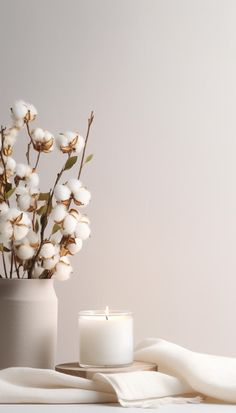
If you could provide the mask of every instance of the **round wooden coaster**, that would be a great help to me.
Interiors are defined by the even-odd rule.
[[[95,373],[105,373],[109,374],[139,371],[157,371],[157,365],[152,363],[148,363],[136,361],[131,365],[130,366],[118,367],[85,367],[87,368],[82,367],[76,362],[60,364],[56,365],[55,370],[62,373],[85,378],[91,379]]]

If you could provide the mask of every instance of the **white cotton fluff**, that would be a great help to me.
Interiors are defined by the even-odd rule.
[[[58,262],[56,266],[56,270],[54,274],[53,273],[53,278],[54,278],[60,281],[65,281],[70,278],[70,274],[72,273],[73,269],[67,257],[61,257],[60,261]]]
[[[6,169],[12,172],[12,174],[15,170],[16,166],[16,162],[13,158],[9,156],[8,158],[7,156],[6,165]]]
[[[44,259],[48,259],[53,257],[56,253],[56,250],[54,245],[50,242],[45,242],[42,247],[40,252],[40,256]]]
[[[39,243],[39,235],[35,232],[32,230],[30,230],[28,234],[26,240],[27,238],[27,242],[32,246],[33,245],[38,245]]]
[[[37,188],[39,185],[39,177],[38,173],[34,172],[29,176],[29,178],[27,180],[27,185],[28,183],[29,187],[33,188]]]
[[[1,204],[0,202],[0,216],[4,215],[9,209],[9,207],[6,202],[2,202]]]
[[[56,143],[59,149],[60,149],[61,145],[63,148],[65,145],[65,148],[68,144],[68,139],[62,134],[60,134],[56,139]]]
[[[23,128],[25,123],[24,124],[24,119],[17,119],[13,118],[14,127],[18,128],[16,129],[21,129]]]
[[[32,169],[29,165],[21,163],[20,163],[16,165],[16,176],[17,176],[22,179],[27,178],[31,175],[32,171]]]
[[[21,245],[16,249],[16,253],[17,257],[21,259],[22,260],[26,260],[30,259],[34,256],[35,252],[35,250],[29,245]]]
[[[75,178],[71,178],[71,180],[70,178],[66,184],[66,186],[70,189],[72,193],[79,191],[79,189],[80,189],[82,185],[80,181],[79,180]]]
[[[67,139],[69,143],[71,142],[76,138],[77,134],[77,133],[70,131],[66,131],[64,134]]]
[[[47,130],[45,130],[44,133],[44,139],[46,142],[52,139],[54,139],[54,137],[52,133]]]
[[[58,184],[55,188],[54,194],[57,201],[64,201],[69,199],[71,195],[71,191],[70,190],[66,185]]]
[[[24,119],[28,111],[28,108],[26,103],[22,100],[19,100],[15,102],[12,107],[12,112],[16,120],[17,119]]]
[[[43,268],[48,270],[52,270],[58,262],[60,258],[60,257],[57,253],[53,258],[45,259],[43,261]]]
[[[32,138],[34,141],[41,141],[43,140],[45,135],[44,130],[40,128],[37,128],[35,129],[31,132]]]
[[[33,272],[32,273],[32,278],[36,279],[40,277],[40,276],[44,270],[45,269],[39,266],[37,264],[34,268]]]
[[[82,216],[80,212],[79,211],[74,209],[70,209],[69,214],[74,217],[77,221],[78,222],[81,220]]]
[[[82,187],[78,190],[78,191],[74,193],[74,198],[77,202],[82,204],[83,206],[87,206],[89,203],[91,199],[91,194],[86,188]]]
[[[27,111],[31,112],[30,113],[29,121],[30,119],[30,121],[34,120],[37,114],[37,110],[33,104],[27,103]]]
[[[77,237],[83,239],[81,240],[85,240],[89,238],[91,232],[90,228],[88,224],[84,222],[79,222],[77,225],[75,232],[76,236]]]
[[[27,193],[28,194],[21,195],[17,197],[17,205],[21,210],[26,212],[30,208],[32,199],[30,195]]]
[[[29,228],[28,226],[24,226],[14,225],[13,228],[13,236],[14,240],[18,241],[25,237],[26,237],[27,234],[29,230]]]
[[[67,248],[70,254],[73,255],[79,252],[82,248],[83,241],[81,239],[77,238],[75,238],[75,242],[68,245]]]
[[[67,211],[64,205],[62,204],[57,204],[53,209],[51,216],[54,221],[54,222],[59,223],[63,221],[67,214]]]
[[[83,137],[79,135],[78,134],[78,139],[74,149],[75,153],[79,154],[83,149],[85,145],[85,141]]]
[[[12,238],[13,232],[13,228],[10,222],[9,221],[1,220],[0,223],[0,242],[4,242],[8,241]]]
[[[62,231],[63,235],[72,235],[74,232],[76,228],[78,222],[77,221],[75,217],[70,214],[68,214],[65,218],[63,222],[63,224]]]

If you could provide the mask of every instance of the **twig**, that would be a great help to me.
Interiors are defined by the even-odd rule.
[[[36,163],[34,167],[34,169],[36,169],[38,165],[41,153],[41,151],[39,151],[37,156]]]
[[[6,263],[5,258],[4,251],[2,251],[2,256],[3,266],[6,279],[7,278],[8,278],[7,274]]]
[[[4,158],[3,152],[4,142],[4,130],[6,129],[1,126],[1,144],[0,157],[3,165],[4,173],[4,183],[6,186],[7,181],[7,177],[6,164]],[[4,188],[4,192],[3,196],[6,203],[9,205],[9,201],[10,200],[6,199],[5,187]]]
[[[10,274],[10,278],[12,278],[13,268],[13,261],[14,255],[13,246],[13,242],[12,240],[11,249],[12,247],[11,255],[11,259]]]
[[[85,141],[85,143],[82,155],[80,166],[78,175],[78,179],[80,179],[81,174],[83,166],[84,166],[84,160],[86,149],[87,144],[89,136],[90,130],[94,117],[94,112],[92,111],[88,120],[88,124],[86,136]]]
[[[36,253],[33,259],[32,258],[32,263],[30,268],[28,272],[28,278],[32,278],[32,274],[35,263],[40,253],[41,249],[43,245],[44,239],[44,234],[47,224],[47,217],[49,209],[51,205],[53,196],[54,194],[55,188],[61,177],[65,169],[64,166],[59,173],[57,175],[53,188],[50,192],[49,200],[48,201],[47,208],[45,213],[42,217],[43,219],[41,227],[40,238],[40,244]]]
[[[31,143],[34,147],[34,143],[30,132],[28,121],[25,122],[28,135],[30,139],[30,142],[28,143],[26,155],[27,161],[29,166],[30,162],[30,153]]]
[[[19,267],[17,267],[17,262],[15,252],[13,252],[14,259],[14,263],[16,272],[18,278],[20,278]]]

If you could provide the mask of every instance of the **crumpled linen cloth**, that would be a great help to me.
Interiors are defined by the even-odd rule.
[[[174,344],[160,339],[146,339],[136,347],[135,359],[140,361],[153,362],[158,364],[159,371],[122,373],[112,374],[96,374],[92,380],[67,375],[51,370],[47,370],[27,368],[9,368],[0,371],[0,403],[44,403],[48,404],[95,403],[114,403],[118,402],[125,407],[156,407],[168,403],[199,403],[205,397],[228,403],[236,403],[236,359],[196,353]]]

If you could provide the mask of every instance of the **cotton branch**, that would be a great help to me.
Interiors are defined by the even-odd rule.
[[[86,136],[85,141],[85,143],[82,155],[80,166],[78,175],[78,179],[80,179],[81,174],[83,166],[84,166],[84,160],[87,144],[89,136],[91,126],[94,119],[94,112],[92,111],[88,120],[88,124]]]

